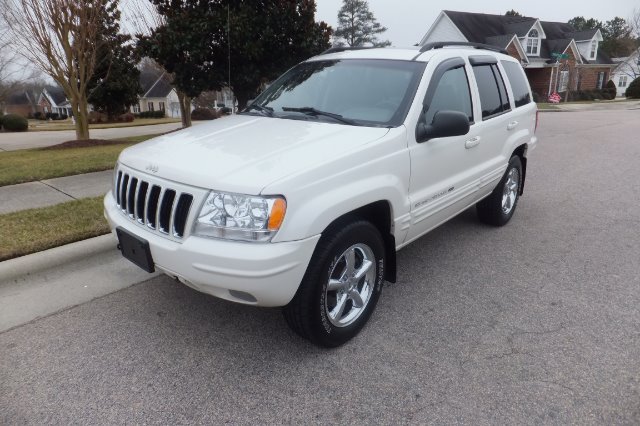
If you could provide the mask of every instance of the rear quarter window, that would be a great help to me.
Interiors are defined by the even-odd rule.
[[[529,104],[531,101],[531,96],[528,82],[527,81],[524,72],[519,64],[508,61],[501,61],[502,65],[505,70],[508,79],[511,85],[513,93],[516,108]]]

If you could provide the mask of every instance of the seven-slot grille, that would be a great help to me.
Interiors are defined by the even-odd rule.
[[[140,224],[146,225],[149,229],[177,238],[184,237],[185,228],[191,206],[193,202],[193,194],[179,193],[172,189],[148,182],[129,173],[118,170],[115,192],[115,196],[118,207],[131,219],[136,221]]]

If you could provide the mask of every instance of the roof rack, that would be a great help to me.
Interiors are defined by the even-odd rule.
[[[328,49],[321,53],[322,55],[326,54],[335,53],[346,51],[352,51],[369,49],[376,48],[373,46],[356,46],[352,47],[348,46],[335,46],[337,47],[332,47]]]
[[[485,44],[469,42],[433,42],[425,44],[421,47],[420,52],[423,53],[427,51],[435,49],[439,49],[450,46],[455,46],[472,47],[477,49],[481,49],[493,51],[505,54],[509,54],[506,50],[495,46]]]

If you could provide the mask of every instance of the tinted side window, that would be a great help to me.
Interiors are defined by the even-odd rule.
[[[515,104],[516,108],[527,104],[531,102],[531,97],[528,83],[521,66],[516,63],[508,61],[501,61],[509,81],[511,85],[515,100]]]
[[[502,109],[504,111],[508,111],[511,109],[507,93],[505,82],[496,64],[492,64],[491,67],[497,82],[501,99]]]
[[[472,105],[468,81],[464,67],[459,67],[447,71],[443,74],[437,86],[432,99],[430,100],[429,107],[425,115],[426,123],[431,124],[435,115],[439,111],[446,110],[464,112],[469,118],[469,122],[473,121]]]
[[[509,109],[509,104],[505,94],[501,95],[501,92],[505,92],[504,85],[502,81],[498,84],[498,80],[502,80],[498,72],[496,76],[497,70],[496,65],[489,64],[473,65],[474,74],[476,78],[479,92],[483,119],[488,118]],[[504,96],[505,101],[502,100]]]

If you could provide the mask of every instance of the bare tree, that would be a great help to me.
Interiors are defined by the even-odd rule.
[[[154,5],[148,0],[126,0],[123,3],[123,19],[127,28],[136,36],[149,36],[153,30],[165,24],[164,16],[159,13]],[[179,106],[182,126],[186,128],[191,126],[191,99],[182,92],[176,88],[176,92],[179,102]],[[167,72],[161,65],[149,58],[146,58],[172,78],[172,74]]]
[[[20,53],[24,56],[61,86],[70,102],[76,122],[76,139],[89,139],[87,87],[96,66],[96,53],[99,47],[99,30],[105,7],[110,0],[95,0],[88,2],[81,0],[7,0],[4,15]]]

